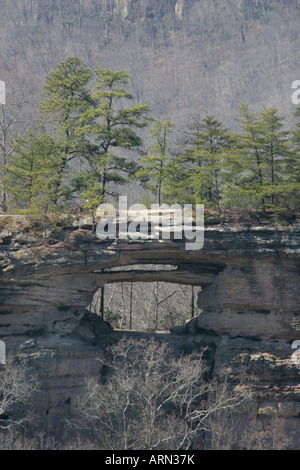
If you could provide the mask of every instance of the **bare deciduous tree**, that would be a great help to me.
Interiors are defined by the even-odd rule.
[[[12,356],[9,356],[5,365],[0,365],[0,444],[3,440],[7,441],[12,434],[16,435],[30,420],[34,415],[27,411],[32,407],[32,400],[34,392],[38,390],[38,382],[35,376],[29,374],[28,366],[27,362],[18,360]]]
[[[21,88],[12,89],[11,83],[10,85],[10,93],[7,97],[7,104],[3,105],[2,103],[0,106],[0,209],[2,209],[5,213],[7,209],[7,198],[8,196],[4,184],[5,182],[6,166],[8,164],[9,158],[13,150],[13,146],[14,138],[18,135],[22,135],[26,126],[30,122],[30,118],[25,116],[26,106],[28,105],[33,94],[33,90],[25,90]]]
[[[144,338],[138,341],[132,338],[124,338],[111,348],[111,358],[108,364],[109,372],[103,381],[93,377],[86,381],[85,392],[74,405],[75,419],[71,424],[76,423],[79,429],[90,432],[100,449],[129,450],[139,450],[143,449],[154,450],[176,450],[202,447],[203,434],[211,432],[210,417],[223,410],[232,410],[249,397],[249,390],[245,387],[232,387],[227,371],[216,379],[209,379],[202,353],[178,357],[173,357],[167,344]]]
[[[293,443],[286,430],[285,420],[280,417],[266,418],[268,419],[256,417],[252,419],[247,427],[242,434],[240,442],[240,447],[249,450],[287,450],[291,445]]]

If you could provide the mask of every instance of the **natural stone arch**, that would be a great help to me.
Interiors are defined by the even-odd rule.
[[[61,240],[51,239],[47,243],[18,233],[3,230],[0,260],[1,275],[0,294],[0,320],[2,335],[23,334],[45,327],[52,333],[67,334],[75,331],[86,308],[90,304],[97,289],[105,282],[121,281],[124,274],[117,267],[138,265],[161,264],[177,266],[177,271],[152,273],[134,270],[130,275],[126,272],[127,280],[157,280],[202,285],[203,289],[199,297],[199,305],[204,310],[199,319],[199,327],[231,335],[254,335],[262,337],[294,338],[298,331],[299,317],[299,229],[284,229],[236,227],[229,228],[209,227],[205,230],[205,245],[200,251],[186,251],[184,242],[159,240],[133,241],[124,240],[100,241],[90,230],[78,230],[66,231]],[[113,273],[101,273],[100,269],[115,268]],[[254,328],[249,330],[250,322]]]

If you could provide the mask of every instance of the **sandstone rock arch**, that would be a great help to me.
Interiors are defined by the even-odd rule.
[[[101,241],[88,230],[83,229],[66,232],[61,239],[52,239],[45,243],[29,235],[5,231],[1,233],[1,255],[0,315],[1,335],[22,334],[32,330],[45,327],[54,333],[66,333],[74,331],[86,307],[91,301],[95,291],[105,283],[126,281],[149,282],[156,280],[202,286],[203,290],[199,296],[199,304],[203,312],[199,318],[199,327],[230,336],[251,336],[255,337],[295,339],[300,326],[299,287],[300,265],[299,240],[300,230],[296,227],[282,230],[264,227],[251,228],[247,227],[208,227],[205,231],[205,245],[200,251],[187,251],[182,241],[146,240],[127,241],[123,240]],[[177,269],[154,271],[140,270],[120,271],[119,267],[150,264],[173,265]],[[115,268],[109,272],[101,272],[105,268]]]

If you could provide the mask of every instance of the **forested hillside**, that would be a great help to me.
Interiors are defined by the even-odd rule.
[[[0,63],[1,79],[6,81],[9,95],[19,85],[25,90],[33,89],[36,93],[35,100],[39,99],[46,75],[69,56],[79,56],[90,68],[109,67],[115,70],[126,69],[132,77],[132,91],[138,102],[150,101],[155,118],[170,118],[180,124],[197,112],[216,115],[217,119],[233,122],[232,116],[238,108],[237,101],[257,106],[271,106],[277,103],[282,112],[287,113],[292,109],[291,96],[291,83],[298,78],[299,38],[299,4],[297,0],[94,0],[0,0],[1,11],[0,26],[1,48]]]

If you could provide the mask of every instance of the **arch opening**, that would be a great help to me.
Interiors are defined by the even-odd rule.
[[[116,330],[163,331],[167,331],[174,326],[181,325],[195,316],[199,315],[202,311],[197,306],[198,293],[202,290],[202,283],[206,285],[212,282],[210,277],[184,266],[170,265],[138,265],[124,266],[107,270],[102,270],[98,273],[101,286],[95,294],[89,309],[110,323]]]

